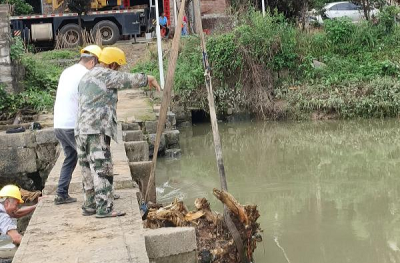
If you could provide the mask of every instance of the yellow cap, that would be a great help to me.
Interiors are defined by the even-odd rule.
[[[126,64],[126,60],[124,52],[120,49],[116,47],[107,47],[103,49],[99,58],[99,61],[103,63],[108,65],[114,63],[116,63],[120,65],[120,66]]]
[[[14,185],[5,185],[0,191],[0,198],[9,197],[10,197],[14,198],[18,200],[20,204],[24,203],[24,201],[22,199],[20,191],[18,187]]]
[[[90,45],[86,47],[82,49],[81,49],[80,53],[82,54],[85,53],[89,53],[97,57],[98,58],[100,57],[102,50],[99,46],[95,45]]]

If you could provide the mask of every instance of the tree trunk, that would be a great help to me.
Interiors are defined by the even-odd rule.
[[[304,31],[306,27],[306,17],[308,9],[309,4],[309,0],[305,0],[302,7],[301,14],[301,22],[302,30]]]
[[[366,20],[370,20],[370,15],[369,17],[370,11],[370,5],[369,0],[363,0],[361,1],[364,12],[364,17],[365,15]]]

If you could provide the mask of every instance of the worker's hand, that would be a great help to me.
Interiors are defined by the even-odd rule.
[[[148,77],[148,84],[150,89],[154,87],[157,91],[160,91],[161,90],[159,85],[155,77],[150,75],[146,76]]]

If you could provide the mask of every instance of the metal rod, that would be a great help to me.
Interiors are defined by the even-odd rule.
[[[164,74],[163,64],[162,53],[161,33],[160,30],[159,15],[160,17],[159,11],[158,0],[155,0],[156,14],[156,29],[157,43],[158,57],[159,67],[160,81],[161,89],[163,90],[165,85]]]

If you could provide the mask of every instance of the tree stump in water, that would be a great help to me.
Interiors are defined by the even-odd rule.
[[[191,226],[196,228],[198,255],[199,262],[237,263],[241,261],[233,239],[225,223],[221,214],[211,211],[209,202],[204,198],[197,198],[194,205],[197,211],[189,211],[183,202],[176,200],[170,205],[163,207],[150,209],[146,220],[144,224],[146,228],[175,227]],[[262,240],[260,232],[262,232],[259,225],[256,221],[260,216],[256,205],[241,205],[232,195],[227,192],[222,190],[214,189],[213,193],[220,201],[228,207],[231,217],[241,236],[246,255],[245,256],[249,262],[253,260],[253,254],[256,248],[256,243]]]

